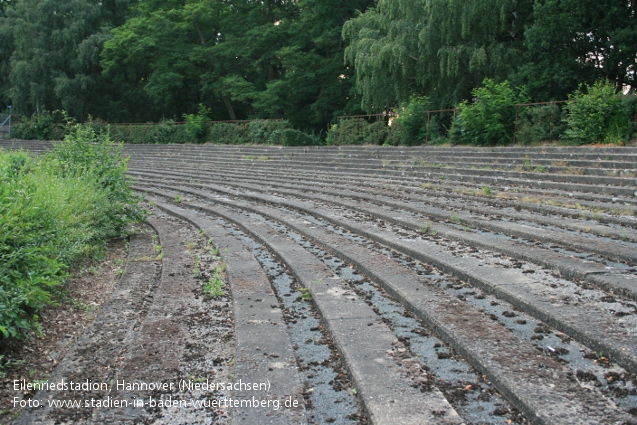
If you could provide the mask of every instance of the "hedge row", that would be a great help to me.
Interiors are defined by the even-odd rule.
[[[114,140],[135,144],[174,144],[197,143],[279,145],[288,146],[306,146],[322,144],[319,137],[293,129],[288,121],[280,120],[266,120],[232,123],[215,123],[211,125],[209,121],[192,119],[183,124],[178,124],[169,121],[156,124],[141,125],[137,124],[110,124],[99,121],[92,121],[86,124],[97,133],[109,133]],[[12,137],[20,139],[60,140],[65,137],[67,125],[61,123],[59,119],[55,114],[43,113],[22,121],[13,125],[12,132]]]

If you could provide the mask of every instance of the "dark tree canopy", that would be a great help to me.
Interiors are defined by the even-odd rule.
[[[526,31],[526,44],[528,51],[525,62],[520,69],[521,80],[527,84],[537,99],[563,99],[581,83],[590,84],[599,79],[608,79],[620,87],[627,85],[634,89],[635,81],[635,68],[637,57],[637,3],[633,1],[571,0],[537,0],[534,6],[535,23]]]
[[[0,0],[0,101],[22,115],[61,108],[81,121],[90,115],[113,122],[158,121],[162,119],[182,120],[186,114],[197,113],[200,103],[210,110],[210,119],[285,118],[300,130],[321,132],[341,114],[390,110],[416,97],[427,97],[432,108],[448,108],[472,97],[472,91],[489,78],[496,83],[508,80],[520,88],[525,85],[534,101],[565,99],[579,84],[607,79],[619,87],[634,86],[637,51],[636,6],[634,1],[513,0],[143,0]]]
[[[99,63],[100,53],[104,42],[111,37],[109,28],[113,23],[124,20],[123,13],[128,2],[120,0],[107,2],[80,0],[20,0],[14,6],[7,8],[0,32],[2,46],[9,45],[13,51],[2,59],[9,57],[9,87],[4,93],[12,100],[15,110],[27,114],[44,110],[64,109],[74,116],[84,119],[89,113],[105,115],[109,89],[103,80]]]

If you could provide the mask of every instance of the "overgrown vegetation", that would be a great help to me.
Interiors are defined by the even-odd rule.
[[[599,81],[591,86],[581,85],[575,92],[570,95],[566,108],[566,116],[565,121],[567,128],[565,133],[567,139],[577,144],[596,143],[623,143],[634,137],[636,126],[634,119],[637,100],[636,96],[618,96],[616,87],[608,81]]]
[[[338,125],[333,125],[327,135],[326,144],[331,145],[364,144],[371,145],[398,145],[437,144],[447,143],[484,146],[509,145],[515,140],[518,144],[534,144],[548,141],[569,144],[613,143],[621,144],[635,139],[637,128],[635,117],[637,110],[637,96],[618,94],[615,86],[607,81],[600,81],[590,86],[582,85],[572,94],[564,107],[557,103],[539,105],[519,106],[516,118],[516,106],[529,101],[524,89],[516,89],[506,82],[499,83],[486,79],[483,87],[474,89],[472,102],[464,101],[457,106],[455,119],[449,121],[452,126],[447,125],[444,113],[432,113],[428,120],[429,101],[425,98],[414,97],[399,111],[391,126],[361,118],[341,120]],[[545,167],[524,167],[527,171],[546,172]]]
[[[389,137],[394,134],[389,127],[381,122],[370,122],[364,119],[346,119],[342,120],[337,124],[332,125],[326,136],[326,145],[375,145],[392,144],[391,139],[400,139],[396,137]]]
[[[482,87],[474,89],[472,93],[474,99],[473,103],[463,102],[458,105],[457,119],[453,123],[450,133],[451,140],[456,143],[469,144],[481,146],[490,146],[511,144],[513,140],[513,129],[515,121],[515,105],[526,102],[528,98],[524,92],[512,88],[507,81],[497,84],[493,80],[485,79]]]
[[[456,1],[438,0],[300,0],[296,2],[237,0],[229,3],[211,0],[148,2],[121,0],[104,2],[51,0],[0,1],[0,109],[30,117],[14,124],[14,137],[32,139],[63,139],[65,130],[53,110],[63,110],[82,122],[93,116],[94,129],[110,123],[162,122],[158,125],[112,124],[111,133],[115,139],[131,143],[238,143],[300,146],[327,144],[405,145],[459,143],[486,146],[511,144],[514,139],[523,145],[559,140],[565,143],[623,143],[634,138],[634,97],[610,95],[637,88],[633,62],[637,52],[636,14],[633,3],[602,0],[596,2],[513,0]],[[520,107],[516,117],[514,103],[567,100],[568,106]],[[382,114],[380,121],[339,118],[364,114]],[[457,115],[439,111],[457,107]],[[209,120],[233,122],[209,125]],[[386,116],[395,117],[389,129]]]
[[[559,104],[544,105],[523,107],[519,108],[519,114],[517,132],[517,143],[526,145],[549,141],[557,141],[563,138],[565,128],[565,124],[562,119],[563,115],[562,108]]]
[[[64,282],[68,275],[69,267],[82,261],[101,256],[108,238],[120,235],[128,223],[145,219],[145,213],[139,206],[139,198],[131,191],[125,174],[127,166],[120,147],[114,145],[108,133],[97,133],[89,126],[74,125],[69,127],[67,137],[49,153],[34,159],[24,152],[0,152],[0,276],[0,339],[13,338],[20,339],[30,331],[38,333],[40,329],[38,313],[47,305],[55,302],[55,292]]]

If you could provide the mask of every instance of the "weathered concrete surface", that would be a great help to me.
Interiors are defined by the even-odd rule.
[[[264,272],[252,254],[235,238],[230,235],[220,226],[214,224],[211,220],[187,210],[162,203],[157,199],[149,198],[166,212],[186,219],[206,234],[213,242],[219,251],[225,262],[232,293],[235,321],[236,348],[235,369],[235,379],[241,379],[245,382],[268,382],[271,389],[265,394],[255,394],[265,402],[280,403],[280,408],[248,408],[236,409],[231,412],[232,422],[238,424],[296,424],[305,422],[305,403],[302,396],[303,388],[290,339],[275,295]],[[251,400],[255,392],[242,390],[233,392],[236,399]],[[296,407],[285,408],[285,401]]]

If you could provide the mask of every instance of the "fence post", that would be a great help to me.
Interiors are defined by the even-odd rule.
[[[430,123],[431,113],[432,112],[428,111],[428,118],[426,132],[426,144],[428,144],[429,138],[429,131]]]

